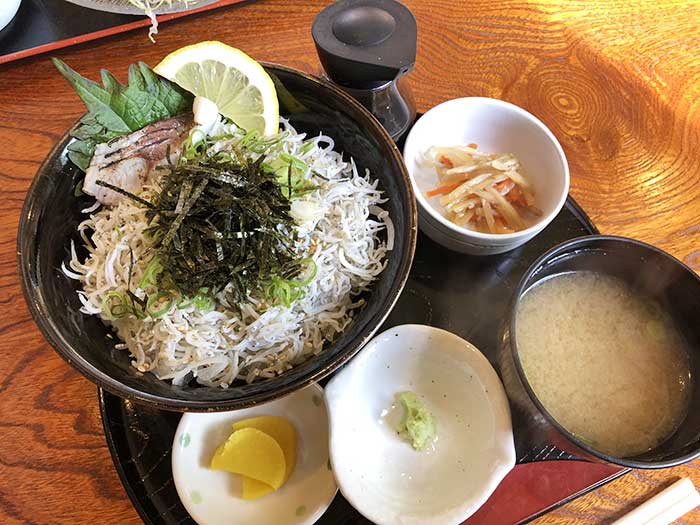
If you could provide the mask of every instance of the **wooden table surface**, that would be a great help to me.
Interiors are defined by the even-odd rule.
[[[447,99],[473,95],[495,97],[520,105],[542,119],[562,143],[571,167],[571,193],[603,232],[634,237],[661,247],[698,270],[700,266],[700,30],[700,4],[696,1],[641,0],[421,1],[406,1],[417,18],[419,30],[418,58],[410,78],[420,111]],[[0,179],[5,189],[0,208],[0,524],[139,524],[112,465],[101,427],[95,387],[61,360],[42,338],[31,319],[20,290],[15,257],[15,241],[20,208],[34,173],[51,147],[83,111],[81,103],[44,56],[0,67]],[[278,62],[312,72],[321,71],[310,34],[311,20],[327,1],[262,0],[163,25],[156,45],[149,43],[144,29],[62,51],[56,54],[92,79],[104,65],[124,79],[128,64],[138,59],[153,64],[175,48],[207,39],[218,39],[241,48],[258,59]],[[684,466],[660,471],[635,471],[539,519],[537,524],[608,522],[679,477],[688,476],[700,485],[699,461]],[[700,511],[693,511],[678,523],[700,523]]]

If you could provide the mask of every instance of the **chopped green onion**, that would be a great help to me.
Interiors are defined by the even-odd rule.
[[[162,291],[148,297],[146,309],[147,313],[154,319],[163,315],[169,311],[173,304],[174,298],[170,292]]]
[[[124,294],[116,291],[110,291],[103,297],[102,306],[103,313],[111,319],[118,319],[122,318],[130,313],[131,309]]]
[[[308,168],[302,161],[283,152],[278,158],[262,165],[263,170],[268,173],[274,173],[278,183],[284,196],[288,198],[295,197],[299,197],[318,188],[318,187],[307,180],[306,175]],[[290,185],[292,189],[291,196],[289,189]]]
[[[285,279],[277,275],[272,276],[270,282],[265,289],[265,295],[272,304],[279,304],[287,308],[291,307],[293,303],[305,297],[305,291],[302,289],[309,284],[316,276],[318,268],[315,262],[310,258],[299,261],[299,266],[306,264],[311,269],[307,271],[307,275],[303,280],[299,281],[294,279]]]
[[[303,173],[307,172],[308,166],[304,162],[297,158],[293,156],[286,153],[281,153],[279,156],[280,159],[285,162],[290,164],[293,168]]]
[[[298,262],[300,266],[304,265],[308,265],[310,269],[307,271],[308,275],[304,280],[300,281],[292,280],[291,282],[295,285],[301,287],[306,286],[311,283],[316,276],[318,271],[318,268],[315,262],[312,258],[305,258]]]
[[[118,304],[110,307],[109,311],[109,315],[114,319],[121,319],[133,311],[127,304]]]
[[[288,132],[285,131],[267,139],[260,137],[259,132],[255,130],[250,130],[240,140],[237,145],[255,153],[262,154],[267,153],[268,150],[279,143],[288,136]]]
[[[197,294],[187,300],[182,299],[177,303],[177,308],[181,309],[186,308],[192,305],[197,309],[206,312],[214,309],[215,303],[208,287],[202,287],[197,292]]]
[[[213,298],[207,295],[198,295],[193,298],[193,303],[196,308],[201,311],[206,312],[210,311],[214,309],[214,302]]]
[[[180,298],[176,304],[176,308],[179,309],[183,309],[187,308],[193,304],[193,299],[187,298]]]
[[[213,160],[219,163],[227,163],[238,162],[238,158],[231,155],[230,153],[222,151],[218,151],[212,156]]]
[[[177,301],[176,306],[177,309],[184,309],[194,305],[195,308],[203,312],[207,312],[213,310],[215,306],[215,301],[209,294],[208,288],[202,288],[196,296],[188,298],[182,297]]]
[[[200,142],[205,141],[208,135],[202,130],[198,128],[194,128],[190,131],[189,138],[190,142],[193,144]]]
[[[253,129],[246,132],[246,133],[239,143],[239,145],[243,146],[247,146],[251,143],[257,141],[259,137],[259,133],[257,130]]]
[[[183,142],[183,150],[181,154],[181,158],[190,161],[199,158],[209,146],[209,142],[207,139],[207,135],[201,130],[197,128],[192,129],[188,138]]]
[[[139,288],[144,289],[147,285],[155,286],[157,276],[163,271],[163,267],[159,260],[158,256],[154,256],[149,263],[145,270],[141,280],[139,283]]]
[[[305,142],[305,143],[300,150],[300,154],[304,155],[311,151],[316,144],[315,140],[310,140]]]
[[[280,304],[287,308],[291,307],[293,303],[305,295],[304,291],[299,289],[296,285],[292,285],[289,281],[283,279],[278,276],[273,276],[266,290],[266,295],[273,304]]]
[[[214,142],[219,142],[219,141],[235,139],[240,138],[240,135],[229,133],[221,133],[223,134],[212,136],[210,136],[210,139]]]

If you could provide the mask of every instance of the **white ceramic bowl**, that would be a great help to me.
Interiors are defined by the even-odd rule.
[[[488,361],[474,346],[455,335],[440,329],[419,325],[403,325],[392,328],[377,336],[340,372],[330,381],[325,390],[330,417],[330,453],[336,479],[343,495],[366,518],[379,525],[459,525],[483,504],[516,462],[508,401],[500,380]],[[436,418],[438,438],[433,448],[420,452],[398,437],[390,421],[401,414],[390,409],[398,392],[413,390]]]
[[[535,236],[553,220],[564,205],[569,189],[569,172],[567,160],[559,143],[552,133],[542,122],[522,108],[497,99],[471,97],[450,100],[436,106],[424,114],[415,124],[407,136],[403,153],[418,204],[419,227],[430,238],[450,249],[468,254],[485,255],[502,253],[520,246]],[[524,173],[534,185],[536,206],[544,212],[539,221],[527,229],[510,234],[487,234],[460,227],[447,219],[437,197],[427,198],[425,192],[437,187],[438,180],[434,169],[422,166],[417,159],[432,146],[445,146],[476,143],[481,151],[489,153],[514,153],[522,163]]]
[[[0,30],[4,29],[12,20],[16,14],[20,6],[21,0],[0,0]]]
[[[195,521],[201,525],[310,525],[316,522],[329,506],[338,490],[330,468],[328,448],[328,416],[321,386],[313,384],[284,397],[255,407],[235,411],[206,413],[185,413],[179,423],[173,442],[172,467],[176,489],[183,504]],[[296,466],[288,481],[277,491],[256,500],[246,501],[239,496],[242,489],[241,477],[226,472],[212,470],[207,467],[216,449],[233,432],[231,426],[234,421],[262,415],[275,415],[287,418],[296,428],[298,437]]]

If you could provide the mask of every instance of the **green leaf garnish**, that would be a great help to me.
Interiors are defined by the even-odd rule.
[[[127,86],[122,85],[108,70],[101,70],[102,85],[83,77],[59,59],[52,58],[53,63],[74,89],[85,105],[88,111],[70,135],[77,139],[68,146],[68,158],[82,169],[87,170],[97,144],[104,143],[116,137],[129,134],[155,122],[172,117],[190,110],[192,105],[193,96],[173,83],[155,74],[144,62],[130,65]]]

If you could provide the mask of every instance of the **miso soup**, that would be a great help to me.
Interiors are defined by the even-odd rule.
[[[691,384],[689,353],[686,342],[671,318],[656,302],[636,292],[619,278],[591,272],[575,272],[555,276],[536,285],[523,296],[517,309],[515,328],[519,355],[525,375],[538,398],[547,410],[562,426],[598,451],[619,457],[635,456],[653,448],[669,437],[682,422],[688,408]]]

